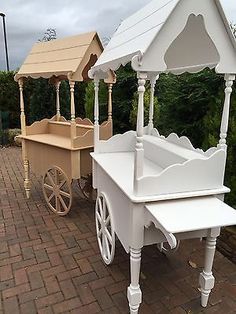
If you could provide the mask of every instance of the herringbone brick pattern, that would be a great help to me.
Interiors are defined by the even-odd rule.
[[[67,217],[58,217],[47,209],[42,195],[40,179],[32,175],[32,195],[30,200],[26,200],[23,187],[22,166],[21,157],[19,148],[0,149],[0,313],[21,314],[82,313],[128,313],[128,306],[126,298],[126,289],[129,282],[129,258],[117,240],[116,256],[113,265],[109,267],[104,266],[100,257],[96,240],[94,220],[93,205],[80,198],[74,189],[74,200],[72,209]],[[214,273],[216,277],[216,285],[210,299],[209,307],[203,311],[199,304],[198,277],[203,264],[203,244],[196,240],[183,242],[177,254],[166,256],[158,252],[155,246],[143,248],[142,261],[141,286],[143,293],[143,302],[139,313],[156,313],[236,313],[236,267],[217,251],[214,267]]]

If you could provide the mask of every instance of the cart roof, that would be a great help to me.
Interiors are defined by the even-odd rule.
[[[61,39],[54,40],[46,42],[41,42],[35,43],[20,69],[15,77],[17,81],[21,77],[39,78],[40,77],[44,78],[59,77],[59,79],[65,79],[69,78],[75,81],[83,81],[88,79],[88,71],[95,63],[103,51],[103,47],[99,38],[96,32],[87,33]],[[113,82],[115,77],[113,73],[110,72],[108,82]]]
[[[196,72],[201,70],[207,66],[211,68],[216,67],[216,71],[220,73],[236,73],[236,47],[235,40],[221,4],[220,0],[153,0],[143,8],[122,22],[109,43],[91,71],[91,76],[102,71],[105,72],[109,69],[116,70],[120,66],[132,61],[132,66],[134,70],[148,72],[172,72],[178,74],[186,71],[191,72]]]

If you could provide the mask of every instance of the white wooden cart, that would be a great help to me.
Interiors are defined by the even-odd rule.
[[[126,251],[130,253],[130,265],[131,281],[127,294],[131,313],[137,313],[141,302],[141,290],[139,284],[139,278],[142,246],[157,244],[164,250],[167,242],[172,250],[177,247],[178,240],[185,239],[206,237],[206,253],[204,271],[200,274],[201,300],[202,307],[206,307],[211,289],[215,286],[212,268],[216,242],[221,227],[236,224],[236,211],[224,203],[224,194],[230,190],[223,185],[227,150],[226,142],[231,94],[236,71],[236,44],[219,0],[155,0],[122,23],[90,73],[95,82],[95,150],[93,154],[93,164],[94,186],[98,191],[96,206],[96,223],[98,243],[104,263],[110,264],[115,256],[115,233]],[[195,149],[188,138],[172,134],[167,137],[161,136],[157,130],[153,128],[153,103],[155,83],[160,73],[172,73],[177,75],[185,72],[196,73],[207,67],[214,69],[220,74],[225,74],[226,86],[219,145],[206,151]],[[137,132],[130,131],[122,135],[116,135],[107,141],[99,141],[98,89],[99,79],[103,78],[108,70],[114,70],[131,61],[132,69],[137,72],[139,99],[138,103]],[[151,82],[150,120],[148,126],[144,126],[144,97],[146,80]]]
[[[76,81],[84,81],[88,80],[88,71],[95,63],[103,50],[102,45],[98,36],[95,32],[92,32],[62,39],[46,42],[36,43],[17,74],[14,79],[19,83],[20,92],[21,126],[22,133],[20,137],[22,140],[22,147],[25,175],[24,185],[28,199],[30,195],[30,189],[29,166],[34,173],[44,176],[42,186],[45,199],[50,209],[58,215],[65,215],[69,212],[72,202],[72,193],[71,184],[73,179],[76,179],[84,194],[87,194],[87,185],[82,178],[89,177],[92,171],[92,165],[90,153],[93,150],[94,124],[88,119],[75,118],[74,86]],[[56,115],[50,119],[45,119],[36,122],[29,126],[26,126],[23,95],[23,85],[24,79],[29,77],[36,79],[40,77],[50,79],[51,83],[55,85],[56,93]],[[71,120],[67,121],[60,113],[60,102],[59,91],[61,80],[69,80],[71,99]],[[111,137],[112,133],[112,84],[114,83],[115,77],[113,73],[109,71],[109,77],[105,80],[109,87],[108,114],[108,121],[105,121],[100,127],[101,139],[107,139]]]

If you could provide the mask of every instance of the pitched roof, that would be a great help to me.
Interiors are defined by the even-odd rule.
[[[71,74],[74,80],[83,80],[87,73],[83,73],[83,71],[88,71],[95,62],[102,52],[103,48],[99,38],[96,32],[91,32],[89,33],[81,34],[76,36],[53,40],[52,41],[35,43],[31,51],[16,75],[16,79],[24,77],[40,78],[38,77],[48,78],[55,76],[66,78]]]
[[[116,70],[122,64],[124,65],[132,60],[133,56],[143,57],[153,45],[153,41],[158,41],[159,36],[166,23],[170,20],[179,6],[182,5],[182,15],[190,14],[191,10],[188,6],[195,6],[195,11],[201,12],[196,15],[206,12],[206,8],[209,9],[205,4],[209,2],[208,6],[213,4],[215,4],[223,22],[224,27],[227,32],[228,36],[236,52],[236,47],[235,40],[233,36],[221,5],[220,0],[186,0],[153,0],[143,8],[122,22],[102,54],[92,69],[92,73],[102,71],[106,71],[109,69]],[[158,45],[162,45],[161,40]]]

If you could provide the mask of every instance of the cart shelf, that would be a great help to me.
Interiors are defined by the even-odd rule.
[[[72,150],[74,151],[84,149],[89,147],[93,147],[93,145],[81,148],[82,147],[73,148],[71,144],[71,139],[67,137],[59,135],[46,133],[47,134],[40,134],[24,136],[21,136],[19,137],[28,141],[31,141],[56,147],[68,150]]]

